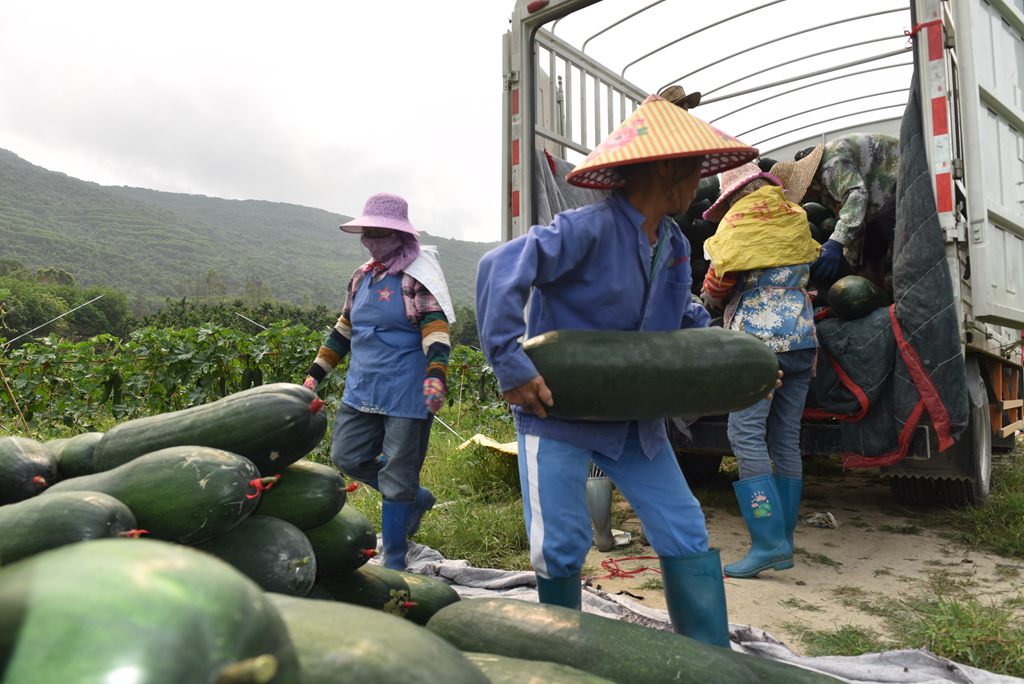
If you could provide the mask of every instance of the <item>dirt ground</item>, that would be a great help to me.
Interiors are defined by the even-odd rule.
[[[883,619],[849,605],[864,600],[875,602],[924,593],[937,582],[971,582],[972,592],[984,602],[1024,597],[1024,563],[954,546],[923,525],[918,511],[900,506],[891,493],[888,484],[871,471],[853,471],[806,479],[800,519],[795,533],[796,567],[782,572],[767,571],[755,579],[725,579],[729,620],[734,624],[748,624],[767,631],[797,653],[805,653],[798,635],[802,628],[831,631],[846,624],[871,629],[881,636],[888,636]],[[592,549],[586,565],[594,585],[610,593],[625,591],[652,607],[665,608],[659,574],[644,570],[630,577],[609,576],[616,567],[626,572],[647,566],[657,567],[657,560],[629,561],[626,557],[654,555],[650,547],[635,543],[604,553]],[[727,483],[704,497],[698,494],[707,517],[711,546],[719,548],[724,564],[743,557],[750,541]],[[831,512],[840,525],[835,530],[807,524],[806,518],[816,512]],[[617,529],[631,530],[637,542],[638,521],[628,517]],[[615,495],[620,518],[629,514],[628,504]]]

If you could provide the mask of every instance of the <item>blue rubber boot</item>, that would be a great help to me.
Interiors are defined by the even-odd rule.
[[[738,481],[733,485],[742,515],[752,541],[752,547],[745,557],[739,561],[724,565],[725,576],[737,578],[751,578],[768,569],[782,570],[793,567],[792,548],[786,537],[787,523],[773,474]]]
[[[708,644],[730,648],[726,602],[719,550],[713,549],[706,552],[686,556],[660,557],[665,599],[675,632]]]
[[[408,542],[406,534],[408,521],[414,505],[414,501],[398,501],[385,498],[382,502],[382,518],[381,529],[384,558],[383,565],[389,569],[402,571],[406,570],[406,556],[408,552]]]
[[[794,531],[799,518],[799,513],[802,491],[802,479],[775,476],[776,484],[786,524],[786,539],[791,550],[795,550],[794,539]]]
[[[424,487],[420,487],[413,503],[413,507],[407,522],[406,536],[411,537],[418,531],[422,518],[436,504],[436,499],[430,490]]]
[[[543,604],[562,606],[575,609],[580,609],[582,592],[580,575],[578,573],[569,577],[557,578],[544,578],[538,575],[536,577],[539,602]]]

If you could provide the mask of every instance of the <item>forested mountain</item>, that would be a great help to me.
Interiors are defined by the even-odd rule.
[[[252,200],[233,200],[125,187],[102,186],[38,167],[5,150],[0,150],[0,257],[16,259],[31,268],[54,267],[71,273],[80,285],[107,285],[126,292],[135,302],[193,295],[205,297],[251,295],[255,289],[264,298],[337,308],[349,275],[365,258],[357,237],[341,233],[337,227],[347,216],[298,205]],[[452,296],[460,304],[472,304],[477,261],[493,244],[452,240],[424,234],[421,241],[438,246]]]

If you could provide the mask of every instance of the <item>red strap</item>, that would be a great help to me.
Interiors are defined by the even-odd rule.
[[[552,175],[555,175],[557,171],[555,159],[545,148],[544,152],[546,159]]]
[[[814,420],[821,420],[832,418],[844,422],[857,422],[861,420],[870,408],[870,403],[866,394],[841,367],[834,357],[826,353],[827,358],[844,387],[854,395],[860,407],[854,414],[842,414],[830,412],[822,409],[810,408],[804,410],[803,417]]]
[[[919,394],[920,398],[902,428],[898,437],[898,449],[884,454],[871,457],[853,453],[842,454],[844,467],[876,467],[892,465],[905,457],[912,441],[914,432],[927,409],[939,439],[939,451],[944,451],[953,445],[949,415],[938,392],[924,368],[919,356],[904,336],[902,329],[898,322],[894,303],[890,308],[890,316],[898,348]]]
[[[842,454],[844,468],[863,468],[890,466],[903,459],[908,451],[914,431],[924,411],[924,403],[920,400],[913,409],[898,438],[898,447],[893,451],[874,456],[867,456],[851,452]]]
[[[905,30],[904,34],[908,39],[908,44],[924,29],[935,26],[942,27],[942,21],[937,19],[913,25],[909,30]]]
[[[609,573],[600,579],[625,578],[632,577],[648,570],[660,573],[660,570],[645,565],[629,570],[623,570],[618,563],[628,561],[653,560],[658,560],[658,556],[637,556],[635,557],[609,558],[602,561],[601,567]]]
[[[951,424],[948,412],[938,391],[924,367],[916,351],[905,338],[895,312],[895,303],[890,308],[890,316],[898,348],[924,404],[930,415],[937,434],[939,438],[939,450],[944,451],[954,444],[951,434]]]

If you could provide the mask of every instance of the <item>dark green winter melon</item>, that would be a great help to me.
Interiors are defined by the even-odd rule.
[[[828,303],[833,313],[839,318],[845,320],[856,320],[866,316],[876,309],[889,305],[889,301],[884,292],[869,280],[861,276],[850,275],[841,278],[832,285],[828,293]]]
[[[146,539],[102,539],[49,550],[0,569],[0,665],[3,681],[10,684],[117,683],[212,684],[216,682],[279,684],[299,684],[299,661],[285,625],[262,591],[246,577],[218,559],[185,546]]]
[[[99,492],[77,491],[73,492],[56,492],[0,507],[0,565],[6,565],[53,548],[83,541],[128,535],[136,531],[136,519],[126,505],[113,497]]]
[[[301,599],[269,593],[268,598],[283,619],[296,646],[304,684],[340,684],[376,682],[430,684],[488,684],[488,679],[455,648],[429,631],[400,618],[360,606],[332,601]]]
[[[621,421],[676,416],[720,415],[748,407],[761,400],[773,390],[777,378],[778,364],[775,353],[764,343],[752,335],[720,328],[704,328],[656,332],[573,330],[551,331],[526,340],[522,346],[551,391],[554,404],[546,410],[553,416],[574,420]]]
[[[460,600],[459,594],[448,584],[436,578],[415,573],[401,572],[401,575],[409,589],[412,605],[405,614],[407,618],[418,624],[425,625],[430,618],[438,611],[444,607]]]
[[[304,533],[311,543],[317,560],[317,572],[320,577],[343,575],[353,571],[365,564],[375,555],[377,540],[375,531],[371,523],[361,511],[353,506],[346,506],[324,525],[305,530]]]
[[[460,601],[441,609],[428,623],[427,628],[464,652],[487,653],[564,664],[622,684],[638,682],[673,682],[681,684],[784,682],[788,684],[834,684],[839,680],[760,656],[748,655],[717,646],[712,646],[681,635],[657,630],[627,622],[563,607],[502,598],[482,598]]]
[[[777,160],[770,157],[759,157],[756,161],[757,165],[762,172],[769,172],[774,165],[777,164]]]
[[[710,200],[712,203],[717,200],[720,194],[720,183],[717,175],[713,175],[701,178],[693,201],[695,203],[704,200]]]
[[[135,516],[140,527],[156,538],[190,544],[198,544],[229,531],[252,513],[258,503],[262,481],[256,468],[247,458],[221,450],[196,446],[181,446],[164,449],[138,457],[114,469],[60,482],[46,491],[46,496],[63,491],[99,491],[110,495],[126,504]]]
[[[239,570],[266,591],[298,596],[306,596],[312,588],[316,577],[316,561],[312,546],[306,536],[295,526],[283,520],[254,514],[229,531],[197,546],[201,550],[216,556]]]
[[[307,454],[320,442],[325,433],[327,419],[322,409],[323,401],[307,388],[289,383],[276,383],[241,391],[204,405],[123,422],[108,431],[95,447],[94,458],[97,470],[108,470],[123,464],[143,454],[175,446],[201,446],[220,449],[246,457],[265,475],[277,473]]]
[[[480,669],[492,684],[535,684],[541,682],[545,684],[613,684],[611,680],[561,664],[534,660],[528,660],[485,653],[465,653],[466,658]]]
[[[279,481],[263,493],[256,514],[264,516],[270,516],[284,520],[304,531],[319,526],[331,520],[345,505],[347,494],[344,478],[337,469],[302,458],[281,471]]]
[[[59,475],[63,479],[93,474],[97,471],[93,459],[96,446],[103,436],[103,432],[86,432],[64,440],[61,444],[52,446],[47,443],[56,460]]]
[[[805,202],[802,206],[806,213],[809,222],[816,225],[820,225],[827,218],[835,218],[833,212],[821,204],[816,202]]]
[[[42,443],[32,439],[21,437],[1,437],[0,442],[0,505],[13,503],[27,499],[39,494],[58,481],[56,460],[48,448]]]
[[[392,570],[376,564],[367,564],[345,575],[319,578],[317,583],[338,601],[380,610],[399,617],[404,617],[412,606],[410,590],[401,572]]]

